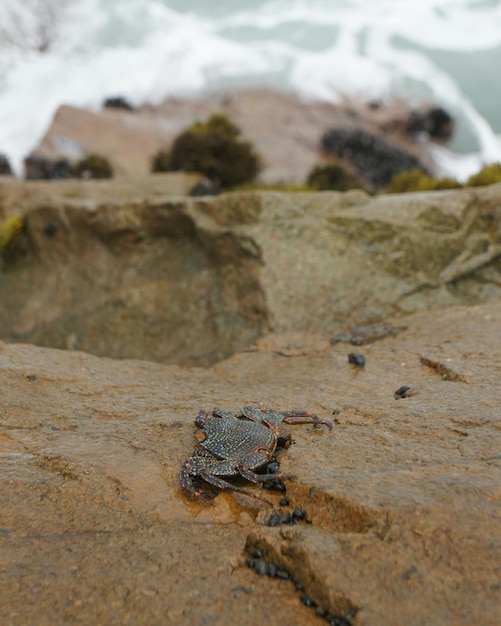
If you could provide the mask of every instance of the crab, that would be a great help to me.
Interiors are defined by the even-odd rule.
[[[207,493],[195,486],[193,479],[198,478],[222,490],[229,490],[247,495],[260,500],[270,505],[269,501],[250,490],[232,484],[221,477],[239,476],[253,483],[260,484],[280,478],[288,478],[281,473],[267,473],[259,474],[253,471],[269,463],[276,449],[281,423],[325,425],[332,430],[331,423],[308,411],[284,411],[280,412],[257,406],[247,406],[235,413],[217,408],[210,411],[204,409],[200,411],[195,421],[201,430],[197,431],[198,445],[193,455],[184,462],[179,476],[182,487],[194,497],[209,501]]]

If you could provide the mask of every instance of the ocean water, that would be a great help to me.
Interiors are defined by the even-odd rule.
[[[0,0],[0,152],[7,153],[17,172],[22,172],[22,159],[37,145],[61,103],[99,109],[105,97],[122,95],[135,105],[159,103],[168,96],[200,95],[210,90],[266,86],[294,93],[304,98],[336,101],[344,95],[380,100],[400,95],[416,102],[424,100],[446,107],[457,119],[456,135],[447,149],[437,148],[435,156],[442,172],[464,179],[486,162],[501,161],[501,0],[299,0],[22,0]]]

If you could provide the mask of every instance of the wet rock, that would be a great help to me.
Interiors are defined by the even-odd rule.
[[[498,359],[501,352],[501,307],[500,303],[416,313],[405,318],[406,332],[371,343],[371,377],[354,377],[339,345],[286,359],[270,352],[242,352],[208,369],[94,357],[84,353],[0,343],[0,375],[2,382],[2,411],[0,417],[0,488],[2,558],[0,564],[0,601],[4,623],[125,623],[234,624],[236,614],[242,626],[255,626],[256,620],[272,625],[315,626],[320,618],[301,603],[298,590],[321,608],[325,623],[382,626],[393,624],[497,624],[499,612],[499,547],[493,539],[500,536],[499,449]],[[282,470],[296,477],[285,481],[291,516],[306,509],[313,524],[268,526],[256,520],[270,510],[251,497],[221,493],[214,498],[212,506],[189,498],[181,489],[177,474],[196,443],[192,424],[200,408],[217,405],[236,407],[259,402],[282,410],[303,406],[327,418],[334,403],[343,407],[335,432],[294,426],[294,443],[281,457]],[[423,391],[410,401],[394,402],[393,392],[404,379]],[[278,509],[283,494],[265,492]],[[456,375],[443,378],[441,364]]]

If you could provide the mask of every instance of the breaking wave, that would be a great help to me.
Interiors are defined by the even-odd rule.
[[[200,95],[209,90],[264,86],[287,90],[305,98],[336,101],[344,95],[382,99],[399,96],[418,101],[427,100],[446,108],[457,120],[457,132],[449,149],[436,148],[436,158],[444,173],[464,179],[484,162],[501,161],[501,83],[498,76],[501,65],[501,0],[382,0],[376,3],[371,0],[220,0],[211,4],[205,0],[27,0],[2,0],[0,7],[0,151],[7,154],[18,172],[24,158],[42,137],[58,107],[63,103],[98,110],[106,97],[121,95],[137,106],[147,103],[157,104],[169,96]]]

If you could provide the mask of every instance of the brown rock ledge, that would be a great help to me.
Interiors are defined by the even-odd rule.
[[[31,183],[24,187],[17,181],[0,183],[0,190],[25,216],[25,234],[14,259],[7,259],[0,271],[0,339],[82,350],[101,356],[135,358],[193,365],[211,364],[249,346],[268,332],[310,332],[334,335],[356,325],[378,322],[391,315],[461,304],[476,304],[501,300],[501,185],[456,191],[371,197],[360,191],[286,194],[282,193],[232,193],[209,199],[157,196],[161,180],[151,176],[139,182],[134,195],[125,193],[121,183],[109,181],[101,197],[99,184],[88,181],[88,196],[80,197],[68,191],[68,183]]]
[[[0,345],[1,414],[0,421],[0,603],[5,626],[80,623],[156,625],[167,624],[313,625],[325,623],[301,603],[292,583],[258,575],[245,565],[244,547],[261,549],[264,556],[290,571],[312,599],[334,616],[357,608],[354,626],[397,626],[415,624],[494,626],[499,623],[501,547],[499,385],[501,342],[501,304],[491,304],[412,314],[404,319],[406,329],[359,348],[367,358],[364,370],[348,365],[346,344],[331,345],[321,337],[277,336],[261,342],[256,351],[241,353],[207,370],[132,361],[116,361],[83,354],[24,345]],[[290,508],[305,508],[311,522],[275,528],[262,525],[267,511],[259,502],[226,494],[217,496],[214,507],[191,501],[180,491],[176,473],[195,445],[193,420],[200,407],[222,406],[234,409],[246,403],[260,403],[280,409],[307,408],[335,421],[333,432],[291,426],[294,443],[281,457],[282,469],[298,477],[287,483]],[[395,401],[393,393],[403,384],[414,390],[410,397]],[[267,493],[279,509],[280,494]]]

